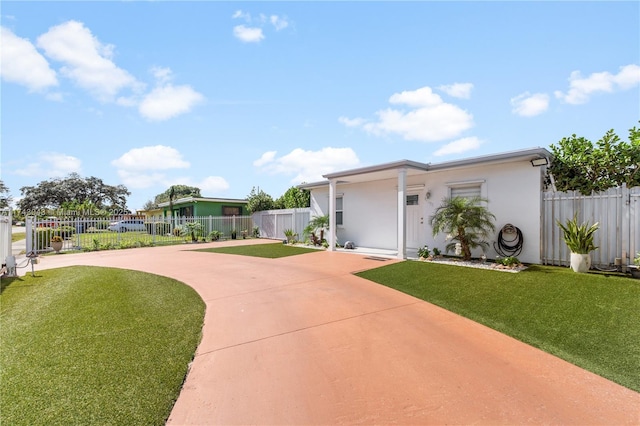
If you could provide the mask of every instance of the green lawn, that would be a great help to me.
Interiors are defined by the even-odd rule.
[[[399,290],[452,311],[518,339],[634,390],[640,391],[640,280],[596,274],[577,274],[567,268],[535,266],[516,274],[421,262],[406,261],[359,273],[359,276]]]
[[[12,233],[12,242],[14,242],[22,240],[26,238],[26,233],[24,232],[21,232],[17,233]]]
[[[273,244],[262,244],[239,246],[228,247],[210,248],[194,250],[195,251],[241,255],[268,258],[277,258],[313,252],[317,252],[317,249],[286,245],[281,243],[275,243]]]
[[[204,303],[193,289],[172,279],[135,271],[92,267],[70,267],[38,272],[35,278],[30,276],[2,281],[0,300],[2,410],[2,424],[13,425],[97,424],[104,425],[163,425],[177,397],[200,338],[204,315]]]

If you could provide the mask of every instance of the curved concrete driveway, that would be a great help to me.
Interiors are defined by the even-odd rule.
[[[172,425],[205,424],[523,424],[640,424],[640,395],[600,377],[483,326],[412,297],[353,276],[352,272],[388,264],[347,253],[320,252],[279,259],[265,259],[187,251],[191,246],[173,246],[45,257],[37,269],[80,264],[121,267],[151,272],[176,278],[192,286],[203,298],[207,306],[202,340],[186,381],[167,423]],[[256,244],[250,240],[215,244]]]

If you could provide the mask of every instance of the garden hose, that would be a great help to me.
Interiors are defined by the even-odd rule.
[[[521,252],[523,248],[523,235],[520,229],[511,224],[506,224],[500,231],[498,237],[498,241],[493,244],[495,251],[503,257],[517,257]],[[507,239],[506,235],[512,235],[513,238]]]

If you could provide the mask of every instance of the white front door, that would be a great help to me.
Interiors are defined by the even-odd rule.
[[[420,195],[415,193],[411,193],[406,196],[406,244],[407,248],[417,249],[423,245],[422,239],[423,217],[422,207],[420,204]]]

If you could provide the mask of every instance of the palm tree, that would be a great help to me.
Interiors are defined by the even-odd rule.
[[[495,232],[495,227],[492,222],[496,217],[479,203],[489,201],[478,197],[470,198],[454,197],[443,199],[442,205],[437,208],[430,220],[434,236],[441,232],[447,233],[451,241],[446,247],[447,252],[455,249],[456,241],[460,243],[464,260],[469,260],[471,256],[471,249],[479,247],[488,248],[488,243],[484,240],[489,237],[491,232]]]
[[[329,231],[329,215],[325,215],[321,216],[317,216],[312,219],[304,230],[304,234],[309,234],[313,237],[315,234],[316,230],[320,229],[320,236],[318,241],[321,243],[324,238],[324,233],[325,229]]]

